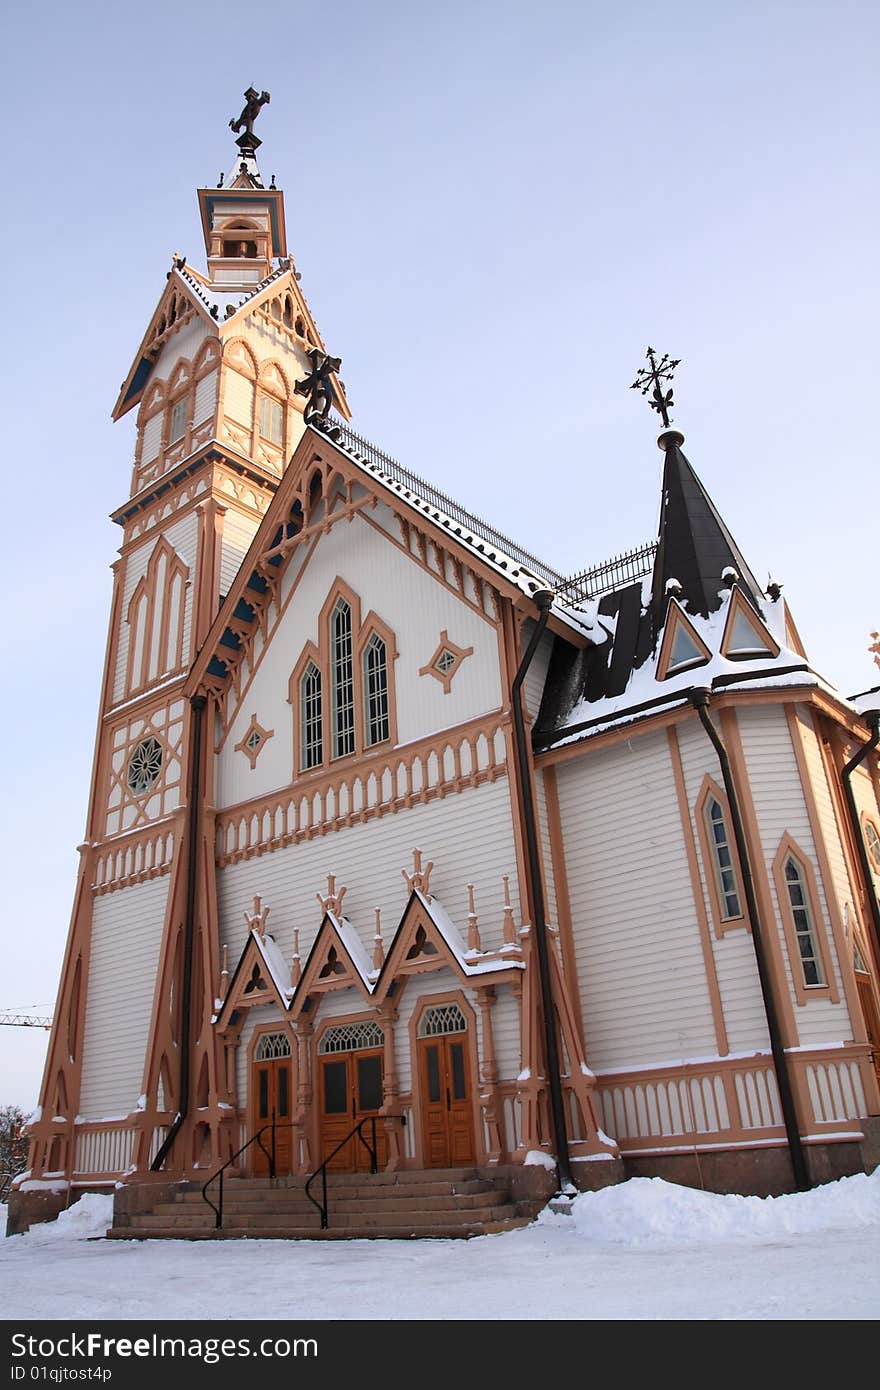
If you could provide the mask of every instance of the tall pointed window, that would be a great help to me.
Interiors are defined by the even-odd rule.
[[[387,658],[387,648],[384,640],[375,631],[369,638],[363,653],[363,675],[365,710],[365,742],[368,747],[386,741],[390,736]]]
[[[784,862],[784,877],[795,930],[804,982],[807,986],[820,986],[825,983],[803,868],[793,854],[789,853]]]
[[[719,801],[711,795],[705,804],[705,817],[721,909],[722,921],[742,917],[742,912],[724,811]]]
[[[309,662],[301,678],[300,685],[301,770],[307,771],[321,764],[323,757],[323,731],[322,686],[321,672],[314,662]]]
[[[355,752],[354,679],[351,608],[344,598],[339,598],[334,608],[331,623],[331,643],[333,724],[332,755],[335,759]]]
[[[318,615],[316,641],[307,641],[289,678],[288,697],[294,713],[294,774],[309,772],[344,758],[361,756],[396,740],[396,709],[393,676],[397,653],[394,633],[374,610],[362,618],[360,597],[340,579],[336,579]]]

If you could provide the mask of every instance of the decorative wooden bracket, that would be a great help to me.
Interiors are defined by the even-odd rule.
[[[261,940],[265,941],[266,933],[266,923],[271,910],[267,907],[263,909],[261,897],[257,895],[254,899],[253,913],[243,912],[244,919],[251,930],[257,930]]]
[[[423,870],[422,863],[422,851],[416,847],[413,851],[413,871],[411,875],[404,868],[400,871],[405,879],[410,892],[417,891],[423,893],[426,898],[430,899],[429,885],[430,875],[434,866],[431,860]]]
[[[316,897],[325,914],[329,912],[338,917],[342,917],[342,903],[347,889],[343,885],[337,893],[336,886],[336,878],[334,874],[328,872],[327,881],[327,892],[326,897],[317,892]]]

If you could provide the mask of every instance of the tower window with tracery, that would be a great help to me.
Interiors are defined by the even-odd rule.
[[[364,650],[363,663],[365,714],[365,740],[368,747],[386,741],[390,736],[390,720],[388,690],[387,645],[375,631],[370,637]]]
[[[322,685],[321,672],[314,662],[309,662],[300,682],[300,714],[302,735],[301,740],[301,770],[306,771],[320,765],[323,759],[323,734]]]
[[[262,437],[273,443],[281,445],[283,441],[283,408],[281,403],[274,398],[263,395],[260,400],[260,433]]]
[[[355,752],[354,681],[351,608],[345,600],[340,597],[334,607],[331,624],[333,715],[333,758],[345,756]]]
[[[188,421],[188,396],[184,396],[174,403],[171,410],[168,443],[172,444],[183,438],[186,432]]]

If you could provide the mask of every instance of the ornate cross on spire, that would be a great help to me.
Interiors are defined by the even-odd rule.
[[[675,370],[682,359],[670,359],[666,354],[657,362],[655,350],[650,345],[647,349],[647,356],[650,366],[640,369],[630,389],[639,389],[644,396],[653,387],[649,404],[661,415],[664,426],[668,428],[670,424],[670,411],[673,405],[673,392],[671,388],[664,392],[663,382],[671,382]]]
[[[304,412],[305,423],[326,426],[330,407],[337,402],[331,377],[332,373],[337,372],[341,365],[341,359],[327,355],[317,348],[313,348],[307,352],[312,364],[312,373],[302,380],[295,383],[295,393],[309,397]]]
[[[244,93],[245,105],[238,119],[232,118],[229,123],[230,129],[236,134],[243,131],[236,143],[243,152],[256,150],[262,142],[253,132],[253,124],[260,112],[262,106],[270,102],[270,94],[265,91],[258,93],[252,86]]]

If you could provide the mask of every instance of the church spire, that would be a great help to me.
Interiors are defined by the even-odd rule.
[[[641,369],[631,387],[647,395],[651,391],[650,406],[660,414],[665,426],[657,441],[665,455],[657,552],[653,569],[652,608],[655,633],[663,625],[668,594],[674,590],[689,612],[706,617],[720,607],[724,590],[737,581],[761,611],[762,590],[718,511],[681,448],[684,434],[670,423],[673,398],[671,379],[680,359],[670,359],[665,353],[659,361],[653,348],[646,349],[649,366]]]

